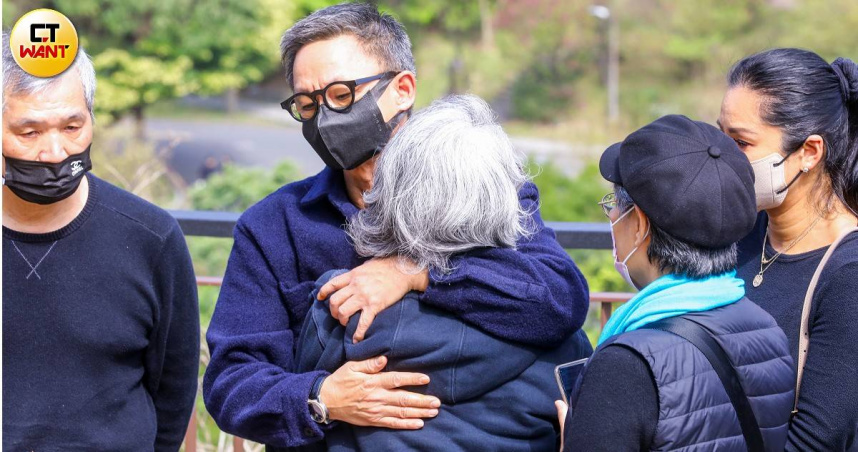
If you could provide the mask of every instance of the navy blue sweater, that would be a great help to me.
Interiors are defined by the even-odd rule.
[[[175,220],[165,211],[88,174],[89,195],[83,211],[65,228],[46,234],[24,234],[3,227],[3,450],[178,451],[186,430],[196,394],[199,366],[199,318],[194,273],[184,238]]]
[[[835,251],[818,281],[810,317],[810,344],[799,400],[799,412],[791,423],[786,449],[790,451],[822,450],[829,451],[858,451],[858,371],[858,233],[852,233]],[[768,219],[762,212],[753,232],[739,243],[739,259],[738,276],[744,279],[747,296],[773,316],[788,338],[792,356],[797,364],[799,326],[804,298],[812,276],[827,249],[823,248],[805,253],[781,255],[765,272],[763,285],[753,288],[752,281],[759,271],[764,236]],[[766,257],[770,258],[777,253],[767,244]]]
[[[556,365],[591,356],[592,347],[583,329],[572,333],[560,346],[547,350],[496,338],[443,311],[419,303],[417,293],[411,292],[399,302],[377,316],[363,341],[356,344],[351,340],[358,323],[358,316],[353,316],[345,328],[331,316],[328,303],[315,301],[316,292],[331,278],[342,272],[331,271],[322,276],[310,298],[311,307],[300,336],[296,370],[300,372],[320,369],[333,372],[347,361],[358,361],[381,355],[388,357],[388,370],[426,373],[432,382],[415,390],[438,397],[442,403],[438,416],[427,420],[421,430],[396,430],[384,428],[358,427],[338,422],[326,435],[325,445],[330,452],[364,451],[397,451],[426,449],[429,443],[432,450],[455,451],[494,450],[529,452],[536,450],[554,450],[557,446],[557,418],[553,402],[560,395],[553,374]]]
[[[317,279],[329,269],[356,267],[364,261],[354,251],[342,227],[358,210],[347,198],[342,172],[327,168],[317,175],[285,186],[242,214],[235,229],[235,241],[219,298],[207,335],[212,358],[204,378],[204,396],[207,408],[222,429],[248,439],[279,447],[301,446],[321,440],[325,432],[311,418],[306,404],[313,380],[327,371],[293,373],[296,339],[310,307],[309,296]],[[420,302],[449,312],[490,334],[522,344],[538,346],[555,346],[583,324],[589,303],[585,279],[535,212],[538,233],[518,244],[518,249],[480,249],[452,262],[456,270],[447,276],[430,271],[428,289],[420,297]],[[521,205],[529,211],[538,211],[538,194],[535,185],[527,184],[520,192]]]

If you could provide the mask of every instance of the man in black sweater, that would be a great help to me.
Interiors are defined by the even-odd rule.
[[[3,36],[3,250],[3,359],[2,412],[3,450],[178,451],[194,404],[198,375],[199,321],[194,273],[183,236],[175,220],[164,211],[89,174],[93,123],[92,114],[95,74],[87,55],[80,49],[72,67],[50,80],[25,74],[13,61],[5,32]]]

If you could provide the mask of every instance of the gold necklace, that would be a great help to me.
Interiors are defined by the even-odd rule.
[[[774,256],[769,259],[766,259],[766,247],[768,235],[768,225],[764,239],[762,250],[760,271],[753,279],[752,283],[755,288],[760,286],[763,282],[763,274],[774,262],[780,256],[788,251],[793,247],[801,240],[809,234],[809,233],[816,225],[820,221],[821,217],[817,217],[807,229],[796,239],[789,244],[783,251],[777,252]]]

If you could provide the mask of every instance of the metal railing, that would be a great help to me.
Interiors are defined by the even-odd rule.
[[[241,214],[234,212],[199,211],[175,210],[170,212],[177,220],[184,234],[188,236],[202,236],[228,238],[232,237],[234,227]],[[547,222],[546,225],[553,229],[561,246],[567,249],[611,249],[612,245],[610,227],[607,223],[589,223]],[[590,303],[599,303],[600,307],[602,327],[611,315],[613,304],[620,303],[627,301],[631,295],[627,293],[616,293],[594,292],[590,294]],[[206,286],[219,286],[222,281],[222,277],[210,276],[199,276],[197,280],[198,284]]]
[[[199,211],[174,210],[170,212],[178,222],[185,236],[199,236],[229,238],[233,237],[233,230],[240,214],[233,212]],[[547,222],[546,225],[553,229],[561,246],[566,249],[584,249],[603,250],[612,248],[610,228],[607,223],[589,223]],[[600,292],[590,292],[590,303],[598,303],[600,313],[600,322],[603,328],[613,311],[613,305],[627,301],[634,294],[628,293]],[[196,452],[197,426],[195,409],[185,437],[185,451]],[[197,276],[197,284],[201,286],[221,286],[222,276]],[[244,451],[244,442],[241,438],[233,437],[233,451]]]
[[[177,220],[185,235],[229,238],[241,213],[231,212],[200,211],[174,210],[170,212]],[[558,241],[565,249],[611,249],[612,244],[609,225],[605,223],[587,223],[547,222],[546,225],[550,227],[556,232]]]

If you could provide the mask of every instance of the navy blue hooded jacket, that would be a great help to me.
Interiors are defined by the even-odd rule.
[[[414,389],[438,397],[442,402],[438,417],[427,419],[421,430],[397,430],[336,424],[326,433],[325,444],[330,451],[391,451],[414,450],[471,451],[517,451],[556,450],[558,425],[553,401],[561,397],[553,375],[555,365],[589,356],[593,349],[583,331],[570,332],[561,346],[548,350],[520,345],[488,334],[446,312],[419,303],[417,293],[411,293],[376,317],[364,340],[355,344],[352,340],[359,316],[353,316],[346,328],[330,315],[328,303],[315,301],[315,294],[327,280],[345,271],[327,272],[319,280],[309,302],[313,304],[303,326],[296,358],[298,373],[319,370],[334,371],[347,361],[362,360],[381,355],[388,356],[387,370],[425,373],[432,379],[428,386]]]
[[[359,211],[348,198],[342,172],[327,168],[317,175],[285,186],[244,212],[234,229],[235,240],[207,336],[211,359],[203,380],[203,394],[208,411],[224,431],[274,447],[293,447],[316,443],[326,434],[311,417],[306,403],[315,378],[328,372],[293,373],[297,337],[311,304],[308,299],[316,280],[329,269],[356,267],[366,260],[356,254],[342,226]],[[446,311],[499,337],[519,343],[542,347],[557,346],[569,332],[582,326],[588,309],[588,290],[582,274],[539,217],[537,188],[528,182],[519,191],[520,206],[531,214],[538,231],[516,243],[516,249],[495,248],[479,249],[451,261],[457,270],[444,276],[430,270],[428,289],[420,295],[420,302]]]

